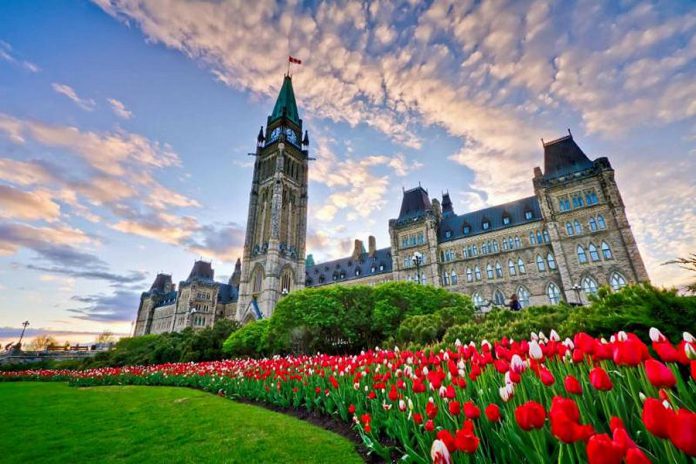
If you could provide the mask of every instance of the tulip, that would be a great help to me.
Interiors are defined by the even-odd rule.
[[[455,435],[455,445],[457,449],[466,453],[471,454],[475,452],[479,445],[480,439],[473,434],[473,427],[465,427],[462,429],[457,431]]]
[[[434,430],[435,426],[433,421],[429,419],[425,424],[424,426],[425,430],[430,432]]]
[[[597,434],[589,438],[586,449],[589,464],[621,464],[623,458],[623,454],[621,448],[609,438],[608,434]]]
[[[433,401],[429,401],[426,406],[426,414],[430,419],[434,419],[436,416],[438,412],[438,408],[434,403]]]
[[[351,415],[355,413],[356,409],[355,405],[354,404],[350,404],[348,408],[348,411]]]
[[[555,381],[555,379],[553,375],[547,368],[543,367],[539,369],[539,377],[541,381],[544,385],[549,386],[553,385]]]
[[[651,462],[647,456],[638,448],[631,448],[626,452],[625,459],[625,464],[651,464]]]
[[[612,389],[613,387],[612,381],[606,371],[600,367],[596,367],[590,371],[589,377],[591,385],[596,389],[602,391],[607,391]]]
[[[652,326],[649,330],[649,336],[652,342],[657,343],[666,341],[666,337],[662,334],[660,330]]]
[[[454,436],[447,430],[440,430],[437,434],[437,438],[443,442],[446,446],[449,452],[453,452],[457,449]]]
[[[538,342],[533,340],[529,343],[529,357],[532,359],[539,360],[543,358],[543,352]]]
[[[480,409],[471,401],[467,401],[464,405],[464,412],[465,416],[469,419],[476,419],[480,417]]]
[[[451,464],[450,454],[446,445],[441,440],[437,439],[433,441],[431,447],[431,451],[430,453],[433,464]]]
[[[423,416],[419,413],[414,413],[413,415],[413,419],[414,423],[418,425],[422,423],[423,421]]]
[[[646,399],[643,405],[642,418],[644,425],[649,432],[661,438],[668,438],[669,434],[668,426],[674,414],[672,410],[665,407],[665,405],[660,400],[653,398],[646,398]]]
[[[452,401],[448,403],[449,413],[455,416],[459,415],[461,411],[461,406],[459,402],[460,401]]]
[[[552,433],[561,441],[565,443],[572,443],[586,440],[595,432],[591,425],[583,425],[579,423],[580,415],[577,404],[571,399],[567,399],[559,396],[555,396],[552,401],[552,405],[549,414]]]
[[[506,384],[506,386],[502,387],[499,388],[499,394],[501,398],[504,402],[507,402],[513,397],[514,393],[514,387],[510,384]]]
[[[537,402],[531,400],[518,407],[515,410],[515,418],[520,428],[526,431],[543,427],[546,416],[545,411],[543,406]]]
[[[583,390],[581,385],[577,378],[570,374],[566,376],[564,382],[564,386],[567,392],[571,394],[577,395],[581,395]]]
[[[672,371],[668,367],[656,360],[652,359],[648,359],[644,365],[647,376],[651,384],[657,388],[673,388],[676,384],[676,379]]]
[[[671,441],[674,445],[689,456],[696,457],[696,414],[685,409],[679,409],[673,416],[672,420],[668,426],[668,434]]]
[[[485,414],[487,418],[490,422],[499,422],[501,418],[500,409],[498,405],[494,404],[489,404],[485,409]]]

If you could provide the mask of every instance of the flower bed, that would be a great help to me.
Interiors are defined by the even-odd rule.
[[[532,334],[531,341],[504,340],[465,345],[457,343],[445,352],[373,350],[353,356],[293,356],[257,360],[239,359],[215,362],[168,364],[78,371],[44,370],[0,373],[0,380],[57,380],[80,386],[125,384],[183,386],[201,389],[229,397],[257,401],[284,408],[303,408],[352,422],[368,448],[386,460],[403,458],[404,462],[498,462],[683,463],[689,463],[696,451],[696,341],[689,333],[675,346],[654,328],[651,332],[652,350],[634,335],[620,332],[609,341],[596,339],[582,332],[562,342],[557,334]]]

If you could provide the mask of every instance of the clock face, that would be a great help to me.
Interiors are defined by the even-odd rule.
[[[271,133],[269,138],[269,142],[272,142],[278,139],[281,133],[281,127],[276,127]]]
[[[297,136],[295,132],[295,131],[290,128],[285,129],[285,134],[287,139],[290,143],[297,144]]]

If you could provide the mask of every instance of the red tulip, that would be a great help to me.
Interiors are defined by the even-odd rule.
[[[600,367],[596,367],[590,371],[589,377],[591,385],[596,389],[602,391],[607,391],[612,389],[613,387],[612,381],[606,371]]]
[[[333,387],[334,388],[338,388],[339,386],[339,384],[335,377],[333,375],[329,377],[329,380]]]
[[[628,334],[626,340],[617,340],[613,345],[613,350],[612,355],[614,362],[618,365],[636,366],[649,357],[649,354],[647,346],[633,334]]]
[[[518,424],[523,430],[527,431],[543,427],[545,420],[546,414],[543,406],[537,402],[533,401],[528,401],[515,409],[515,417]]]
[[[631,448],[626,452],[625,461],[626,464],[652,464],[645,454],[638,448]]]
[[[696,456],[696,414],[684,409],[680,409],[673,416],[672,420],[669,424],[668,429],[669,437],[673,444],[685,453],[691,456]]]
[[[354,404],[350,404],[348,408],[348,411],[351,415],[355,413],[356,409],[355,405]]]
[[[423,421],[423,416],[419,413],[414,413],[413,416],[414,423],[418,425],[422,423]]]
[[[426,406],[426,414],[430,419],[434,419],[438,412],[438,407],[432,401],[428,401],[427,405]]]
[[[445,393],[445,397],[449,399],[454,399],[456,395],[456,393],[454,388],[452,385],[448,385],[446,388]]]
[[[555,381],[555,379],[553,375],[547,368],[543,367],[541,367],[538,374],[541,381],[544,385],[549,386],[553,385]]]
[[[586,449],[589,464],[621,464],[623,458],[623,454],[621,448],[609,438],[608,434],[596,434],[589,438]]]
[[[661,438],[668,438],[669,434],[669,424],[674,414],[672,410],[665,407],[661,401],[655,398],[647,398],[643,404],[642,419],[647,430],[653,434]]]
[[[573,394],[577,395],[581,395],[583,390],[581,385],[577,378],[572,375],[567,375],[564,381],[564,386],[567,392]]]
[[[466,453],[471,454],[475,452],[479,445],[480,440],[473,433],[466,430],[458,430],[455,435],[455,443],[457,449]]]
[[[441,440],[446,446],[449,452],[454,452],[457,448],[455,441],[455,439],[452,435],[448,430],[440,430],[437,434],[437,439]]]
[[[487,419],[491,422],[496,422],[500,421],[501,417],[500,410],[499,406],[496,404],[490,404],[485,408],[485,412]]]
[[[690,360],[690,371],[692,380],[696,381],[696,361],[692,360],[691,362]]]
[[[455,416],[459,415],[461,411],[461,407],[459,402],[454,400],[448,403],[450,404],[448,405],[450,414],[455,415]]]
[[[434,431],[435,426],[432,420],[427,420],[424,426],[424,429],[429,432],[430,432]]]
[[[578,407],[575,401],[558,396],[553,398],[551,408],[549,412],[552,433],[561,441],[565,443],[572,443],[587,440],[594,432],[592,425],[583,425],[579,423],[580,415]]]
[[[648,379],[652,385],[658,388],[673,388],[676,384],[676,379],[672,371],[666,366],[657,360],[649,359],[644,364]]]
[[[471,401],[467,401],[464,405],[464,413],[468,419],[476,419],[480,417],[480,409]]]
[[[397,390],[395,385],[392,385],[390,390],[388,394],[388,398],[392,401],[396,401],[399,397],[399,394]]]

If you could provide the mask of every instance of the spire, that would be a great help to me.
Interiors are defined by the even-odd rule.
[[[240,284],[241,272],[241,260],[238,258],[236,262],[234,271],[230,278],[228,282],[228,284],[236,288],[239,288]]]
[[[262,144],[265,140],[265,137],[263,131],[263,126],[261,126],[257,139],[258,144]]]
[[[300,121],[293,89],[291,77],[286,75],[272,113],[270,117],[270,121],[278,119],[284,116],[299,125]]]

